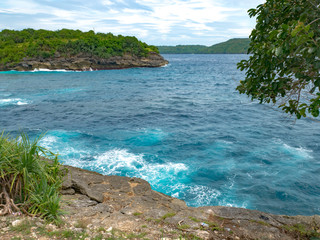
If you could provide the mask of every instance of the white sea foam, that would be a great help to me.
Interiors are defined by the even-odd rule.
[[[92,71],[96,71],[90,67],[88,70],[81,71],[77,70],[73,70],[59,69],[54,69],[38,68],[34,68],[36,69],[29,71],[25,71],[28,72],[79,72]]]
[[[219,190],[206,186],[194,184],[187,184],[180,183],[172,185],[166,187],[171,191],[171,196],[177,198],[184,199],[188,199],[189,204],[192,206],[206,206],[220,203],[219,199],[224,197],[223,196],[222,194]],[[227,203],[226,201],[224,205],[228,204]]]
[[[139,167],[140,168],[144,167],[145,165],[142,154],[138,155],[133,154],[128,152],[127,150],[115,149],[106,152],[100,155],[94,157],[95,161],[91,163],[95,166],[99,168],[103,168],[104,172],[104,174],[116,174],[121,172],[121,170],[127,169],[131,169],[137,171]]]
[[[64,133],[75,134],[74,132],[55,131],[51,131],[41,140],[40,145],[54,152],[59,154],[63,160],[63,162],[66,162],[71,165],[77,167],[81,168],[85,167],[85,166],[81,160],[85,158],[91,157],[91,151],[82,146],[74,146],[69,143],[66,142],[64,138]],[[57,135],[52,135],[52,134],[56,134]]]
[[[113,149],[102,154],[94,157],[95,160],[88,163],[93,167],[98,169],[104,174],[119,174],[125,172],[129,175],[137,176],[149,181],[153,184],[156,184],[163,180],[169,180],[173,179],[179,175],[187,172],[188,168],[185,164],[181,163],[150,163],[145,160],[143,154],[134,154],[125,149]]]
[[[219,140],[216,142],[219,142],[224,144],[229,145],[233,144],[233,142],[224,140]]]
[[[274,141],[275,143],[280,145],[282,149],[291,154],[295,156],[298,156],[304,158],[313,158],[312,153],[314,152],[311,150],[307,149],[300,146],[301,147],[293,147],[285,143],[280,139],[274,139]]]
[[[29,101],[25,100],[26,99],[16,98],[9,98],[5,99],[0,99],[0,106],[13,105],[24,105],[29,104]]]
[[[241,203],[243,204],[239,204],[231,202],[230,202],[227,200],[223,200],[219,202],[219,205],[224,206],[231,207],[242,208],[246,208],[248,207],[248,203],[246,202]]]
[[[135,154],[126,149],[113,149],[94,156],[91,151],[79,145],[74,146],[69,142],[65,142],[64,138],[66,134],[61,134],[61,131],[55,131],[50,133],[41,140],[41,146],[51,149],[53,151],[58,152],[63,159],[64,163],[77,167],[90,169],[106,175],[123,175],[139,177],[146,180],[157,190],[169,194],[177,198],[187,198],[189,203],[195,206],[200,206],[211,205],[216,202],[224,205],[231,206],[246,207],[243,205],[237,205],[232,201],[224,200],[220,191],[216,189],[205,186],[194,184],[188,184],[191,171],[184,163],[160,163],[148,162],[145,158],[143,154]]]
[[[286,148],[289,152],[302,157],[305,158],[312,158],[314,157],[310,154],[314,151],[307,149],[306,149],[300,146],[301,147],[293,147],[288,145],[284,143],[283,146],[285,150]]]
[[[68,70],[64,69],[56,69],[54,70],[42,68],[36,68],[30,72],[68,72]]]
[[[27,102],[19,101],[18,100],[17,105],[24,105],[29,104]]]
[[[46,148],[50,148],[54,145],[53,144],[57,142],[57,137],[48,135],[43,138],[42,139],[40,143],[41,145],[42,146]]]
[[[210,205],[213,200],[217,198],[221,195],[221,192],[215,189],[212,189],[208,187],[199,185],[196,185],[188,187],[188,190],[187,190],[190,194],[195,195],[194,200],[193,200],[197,206],[203,206]]]
[[[183,178],[187,175],[188,167],[182,163],[151,163],[146,161],[143,154],[134,154],[125,149],[113,149],[98,155],[94,156],[92,151],[83,146],[74,146],[67,143],[62,139],[64,137],[48,135],[41,140],[41,146],[45,147],[53,151],[58,152],[60,156],[65,160],[63,161],[69,165],[81,168],[88,168],[106,175],[123,175],[139,177],[148,181],[154,186],[161,185],[165,182],[169,184],[173,184],[175,178]]]
[[[112,149],[94,156],[92,151],[86,147],[82,146],[81,142],[76,144],[65,139],[72,133],[57,131],[52,131],[41,140],[41,145],[59,153],[63,159],[64,163],[77,167],[84,168],[99,172],[106,175],[124,175],[138,177],[147,180],[151,184],[154,189],[158,190],[177,198],[187,199],[190,204],[194,206],[200,206],[211,205],[215,203],[224,203],[224,205],[237,206],[233,201],[224,200],[220,191],[211,187],[198,184],[194,184],[190,183],[190,177],[192,174],[192,169],[182,163],[171,163],[173,162],[163,163],[149,162],[143,154],[135,154],[126,149]],[[225,187],[230,190],[233,186],[232,181],[230,185]]]

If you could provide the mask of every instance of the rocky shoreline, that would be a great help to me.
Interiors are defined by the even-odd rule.
[[[82,53],[75,56],[65,57],[62,56],[57,52],[53,58],[24,58],[21,62],[13,64],[7,65],[0,65],[0,71],[7,71],[11,70],[24,71],[28,71],[36,69],[42,69],[57,70],[62,69],[76,71],[100,70],[119,69],[131,68],[140,67],[147,67],[151,68],[164,66],[169,63],[161,55],[151,51],[147,57],[138,57],[134,55],[129,54],[125,54],[122,56],[116,56],[105,59],[106,58],[100,58],[96,56],[92,56],[89,54]]]
[[[69,171],[63,182],[62,197],[63,220],[64,224],[57,226],[51,224],[47,225],[39,218],[18,217],[0,217],[0,233],[1,239],[94,239],[160,239],[164,240],[175,239],[286,239],[320,239],[320,216],[291,216],[275,215],[253,210],[229,207],[217,206],[200,207],[198,208],[188,207],[184,201],[166,195],[152,190],[150,184],[143,179],[117,176],[106,176],[93,172],[69,166],[65,166]]]

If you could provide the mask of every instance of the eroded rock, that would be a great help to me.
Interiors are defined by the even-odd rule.
[[[51,70],[62,69],[78,71],[99,70],[114,69],[120,69],[138,67],[160,67],[165,65],[169,63],[161,55],[151,51],[147,57],[138,57],[134,55],[129,54],[125,54],[122,56],[116,56],[106,59],[95,56],[91,56],[90,54],[81,53],[75,56],[68,57],[62,57],[58,54],[53,57],[47,59],[41,58],[24,58],[21,62],[14,64],[6,66],[0,66],[2,71],[13,70],[24,71],[38,69],[49,69]]]
[[[63,195],[63,206],[70,214],[65,218],[84,222],[96,229],[116,229],[126,232],[134,232],[138,237],[141,232],[145,234],[146,238],[153,239],[167,238],[172,239],[190,239],[194,236],[202,239],[306,239],[307,234],[315,232],[320,229],[320,216],[287,216],[275,215],[254,210],[220,206],[201,207],[197,208],[189,207],[183,201],[152,190],[150,184],[146,181],[141,179],[117,176],[106,176],[93,172],[72,167],[65,166],[69,171],[63,184],[63,191],[68,192],[74,190],[74,195]],[[298,224],[306,233],[300,232],[293,227]]]

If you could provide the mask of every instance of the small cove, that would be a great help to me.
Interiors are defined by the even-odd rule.
[[[184,200],[191,206],[220,205],[242,207],[275,213],[292,215],[301,214],[307,215],[320,214],[320,149],[319,144],[320,124],[307,119],[295,121],[277,110],[251,101],[245,95],[239,95],[235,88],[239,80],[244,79],[244,74],[236,69],[236,63],[247,56],[243,55],[163,55],[171,63],[166,67],[151,69],[146,68],[85,72],[1,72],[0,77],[0,127],[14,135],[23,130],[32,136],[47,132],[41,144],[60,154],[63,163],[107,174],[139,177],[149,181],[153,189]]]

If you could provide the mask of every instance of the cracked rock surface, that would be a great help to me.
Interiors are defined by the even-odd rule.
[[[79,71],[98,70],[115,69],[119,69],[139,67],[160,67],[168,64],[168,61],[164,59],[161,55],[151,51],[147,57],[138,57],[134,55],[129,54],[125,54],[122,56],[114,56],[107,59],[96,57],[98,56],[92,56],[89,54],[81,53],[76,56],[67,57],[55,56],[51,58],[46,59],[40,58],[25,58],[20,62],[13,64],[0,66],[0,71],[16,70],[21,71],[25,71],[43,68],[52,70],[61,69]]]
[[[202,239],[288,239],[307,238],[312,235],[316,236],[320,228],[320,216],[288,216],[274,215],[254,210],[220,206],[200,207],[198,208],[188,207],[184,201],[174,198],[152,190],[149,183],[143,179],[117,176],[106,176],[89,171],[67,166],[69,173],[63,186],[64,190],[74,189],[75,195],[64,195],[64,199],[71,202],[70,206],[65,205],[67,210],[77,212],[77,217],[86,221],[90,218],[99,219],[96,223],[106,227],[110,227],[124,231],[143,231],[148,232],[147,238],[152,239],[160,239],[163,235],[168,239],[177,239],[181,236],[195,236]],[[83,200],[88,205],[85,207],[80,207]],[[302,231],[303,228],[307,233],[304,237]],[[97,205],[91,205],[91,201],[95,201]],[[141,229],[144,225],[149,227]]]
[[[253,210],[220,206],[211,206],[195,208],[187,206],[184,201],[166,195],[152,190],[149,183],[143,179],[117,176],[106,176],[93,172],[69,166],[65,166],[69,171],[63,182],[62,197],[63,220],[64,224],[59,227],[51,224],[47,225],[39,218],[18,217],[0,217],[0,239],[59,239],[160,239],[164,240],[177,239],[270,239],[288,240],[293,239],[320,239],[320,216],[291,216],[275,215]],[[18,232],[19,225],[27,222],[30,229]]]

